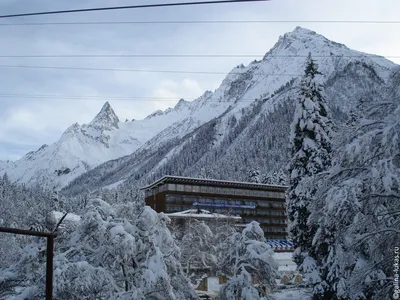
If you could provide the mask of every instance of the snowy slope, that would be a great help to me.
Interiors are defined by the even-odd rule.
[[[390,71],[395,64],[382,57],[352,50],[341,44],[333,42],[314,32],[297,26],[294,31],[281,36],[276,44],[264,57],[262,61],[254,61],[247,66],[241,65],[236,67],[229,73],[215,93],[207,92],[201,97],[191,103],[186,104],[190,112],[188,116],[168,127],[156,138],[147,143],[145,147],[150,148],[173,137],[181,137],[213,118],[219,116],[228,109],[240,116],[242,108],[246,107],[256,100],[268,97],[293,78],[297,78],[303,74],[306,57],[310,52],[319,65],[319,69],[326,79],[336,72],[342,71],[351,63],[364,63],[373,68],[378,75],[383,81],[387,81]]]
[[[11,180],[26,183],[36,183],[43,184],[50,188],[63,186],[73,179],[101,163],[132,153],[147,140],[178,119],[178,115],[185,116],[184,109],[174,110],[155,116],[150,116],[144,120],[127,122],[120,122],[113,110],[107,102],[93,120],[88,124],[80,125],[76,123],[68,128],[57,142],[51,145],[44,145],[37,150],[28,153],[17,161],[0,162],[0,175],[6,171]]]
[[[38,182],[50,187],[55,186],[62,187],[78,176],[104,162],[128,155],[131,156],[122,159],[125,165],[126,171],[120,172],[125,177],[140,169],[143,174],[151,170],[146,164],[151,159],[151,168],[161,169],[169,159],[185,150],[185,145],[199,134],[208,135],[207,130],[199,133],[198,129],[213,120],[218,120],[215,127],[208,129],[213,130],[212,147],[221,144],[232,126],[233,117],[238,123],[242,119],[245,108],[249,108],[256,99],[271,99],[262,108],[264,113],[274,112],[274,107],[282,101],[273,96],[281,87],[302,75],[306,58],[310,52],[319,65],[322,73],[327,81],[342,73],[352,64],[364,64],[373,69],[380,81],[385,82],[395,64],[381,57],[355,51],[304,28],[297,27],[294,31],[283,35],[261,61],[255,61],[246,66],[241,65],[233,69],[224,80],[218,89],[213,92],[208,91],[192,102],[182,100],[173,108],[162,111],[157,111],[144,119],[127,122],[119,122],[118,118],[107,103],[93,121],[86,125],[75,124],[66,130],[59,141],[49,146],[44,145],[39,150],[29,153],[16,162],[0,162],[0,175],[6,171],[12,180],[29,183]],[[352,103],[346,103],[349,93],[358,94],[349,87],[341,97],[336,99],[334,105],[348,108]],[[104,173],[120,165],[118,161],[102,167]],[[158,152],[159,158],[150,157],[149,150]],[[340,93],[339,89],[334,89],[331,93]],[[357,65],[353,68],[357,71],[361,68]]]
[[[28,153],[17,161],[0,162],[0,175],[7,173],[11,180],[30,184],[35,183],[43,184],[50,188],[58,188],[64,186],[73,179],[103,162],[118,158],[132,153],[150,139],[166,128],[173,126],[180,130],[172,129],[169,135],[164,134],[164,138],[184,135],[210,119],[220,114],[226,109],[226,105],[217,105],[205,106],[204,104],[211,92],[207,92],[194,102],[190,103],[182,99],[176,106],[165,111],[157,111],[142,120],[136,120],[121,123],[108,102],[103,107],[97,116],[88,124],[79,125],[77,122],[68,128],[57,142],[51,145],[44,145],[37,150]]]
[[[298,80],[303,73],[305,61],[309,51],[318,63],[325,82],[329,105],[335,109],[335,117],[339,118],[353,107],[358,99],[384,84],[395,64],[381,57],[367,54],[352,50],[343,45],[331,41],[309,30],[297,27],[293,32],[285,34],[265,56],[262,60],[253,62],[247,66],[239,66],[233,69],[214,93],[208,92],[191,103],[186,103],[189,111],[188,115],[165,129],[148,141],[131,155],[115,161],[106,163],[85,174],[72,184],[69,191],[73,194],[81,192],[83,187],[94,189],[104,186],[115,186],[129,179],[129,185],[139,180],[143,183],[166,174],[188,176],[203,176],[220,179],[245,180],[244,175],[250,168],[257,167],[267,170],[273,168],[281,167],[286,164],[289,127],[292,117],[292,101]]]

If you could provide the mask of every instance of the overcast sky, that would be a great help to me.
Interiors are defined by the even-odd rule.
[[[281,23],[175,24],[74,25],[31,26],[0,26],[0,55],[137,54],[227,54],[254,55],[254,57],[184,58],[6,58],[0,57],[0,160],[15,159],[45,143],[50,144],[56,141],[67,127],[74,123],[88,123],[101,108],[105,101],[109,101],[121,120],[143,118],[155,110],[174,106],[179,98],[190,100],[201,95],[206,90],[213,90],[219,86],[225,75],[185,74],[73,70],[14,68],[3,65],[26,66],[53,66],[99,68],[110,68],[227,72],[240,63],[246,64],[255,59],[260,59],[274,44],[280,36],[298,26],[306,27],[356,50],[387,56],[400,56],[399,24],[321,23],[292,22]],[[293,21],[331,20],[399,21],[400,0],[340,0],[332,1],[310,0],[273,0],[268,2],[114,11],[2,19],[0,25],[33,22],[147,21],[228,20],[270,20]],[[61,1],[49,0],[0,0],[0,14],[79,8],[144,4],[177,1],[147,0],[138,1],[126,0],[113,1],[98,0],[94,1],[80,0]],[[393,62],[400,63],[400,59],[390,58]],[[140,97],[121,100],[121,97]]]

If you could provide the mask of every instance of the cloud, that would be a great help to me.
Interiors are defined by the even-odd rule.
[[[155,109],[166,109],[175,106],[179,99],[183,98],[189,101],[191,101],[201,95],[204,91],[200,84],[197,80],[185,78],[180,81],[167,80],[161,81],[158,87],[152,92],[150,97],[155,97],[152,99],[150,99],[152,107]]]

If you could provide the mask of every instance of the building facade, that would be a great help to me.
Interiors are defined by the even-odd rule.
[[[145,193],[145,198],[146,204],[158,212],[171,213],[183,211],[196,208],[204,209],[214,213],[241,217],[243,225],[253,221],[259,222],[267,239],[279,240],[283,240],[287,239],[287,219],[285,197],[286,186],[281,186],[242,182],[193,178],[173,176],[165,176],[149,185],[142,188]]]

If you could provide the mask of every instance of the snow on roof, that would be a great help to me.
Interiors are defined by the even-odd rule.
[[[283,191],[287,189],[287,186],[280,185],[260,184],[262,183],[243,182],[235,181],[221,180],[202,178],[193,178],[189,177],[175,176],[166,175],[161,178],[150,184],[141,188],[142,190],[147,189],[160,184],[164,183],[165,181],[172,182],[176,182],[202,184],[210,184],[226,186],[237,186],[253,188],[275,189]]]
[[[241,220],[241,216],[232,216],[214,213],[212,213],[209,211],[201,209],[191,209],[183,211],[179,212],[171,213],[164,214],[167,216],[171,218],[185,218],[189,217],[198,218],[221,218],[228,219]]]

